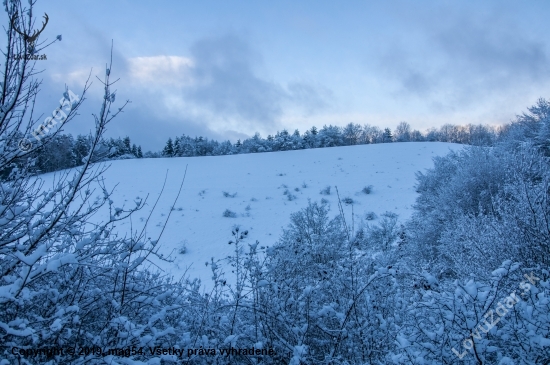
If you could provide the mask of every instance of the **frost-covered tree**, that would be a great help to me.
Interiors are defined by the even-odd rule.
[[[291,215],[291,222],[278,243],[267,250],[266,269],[262,274],[255,310],[265,338],[276,345],[280,352],[287,353],[291,364],[310,363],[358,364],[383,362],[395,339],[396,323],[393,313],[398,299],[391,278],[394,273],[382,267],[376,267],[368,256],[359,253],[344,226],[341,214],[331,220],[327,204],[309,203],[308,207]]]
[[[537,101],[536,104],[528,108],[528,112],[517,116],[516,121],[507,133],[507,140],[509,141],[516,140],[514,141],[531,140],[548,156],[550,156],[550,102],[542,98]]]
[[[213,152],[214,155],[230,155],[234,153],[234,149],[232,143],[229,141],[223,141],[225,142],[221,142],[218,146],[217,145]]]
[[[382,143],[383,141],[383,131],[378,127],[367,124],[363,126],[363,130],[361,136],[361,143],[363,144],[367,144]]]
[[[299,132],[297,128],[292,135],[290,139],[290,145],[292,150],[296,150],[304,148],[303,141],[302,137],[301,137]]]
[[[464,128],[467,132],[467,139],[464,139],[461,143],[474,145],[479,146],[490,146],[494,144],[496,135],[496,131],[487,126],[481,125],[473,125],[469,124]]]
[[[303,141],[302,144],[306,149],[311,148],[317,148],[318,146],[317,132],[316,129],[314,134],[311,130],[307,130],[303,135],[302,137]]]
[[[355,145],[359,143],[360,138],[362,130],[361,126],[358,124],[349,123],[344,127],[342,131],[346,146],[347,145]]]
[[[385,128],[384,130],[383,137],[383,143],[386,143],[393,142],[393,136],[391,131],[389,128]]]
[[[76,165],[79,166],[83,164],[83,158],[89,155],[90,149],[92,143],[91,136],[78,135],[75,141],[74,146],[74,152]]]
[[[162,152],[162,155],[165,157],[172,157],[174,154],[174,148],[173,143],[171,138],[169,138]]]
[[[406,122],[400,122],[396,128],[394,133],[394,137],[395,141],[400,142],[407,142],[411,141],[411,126]]]
[[[21,2],[12,0],[3,3],[7,18],[6,37],[0,101],[0,171],[7,171],[0,183],[0,350],[5,363],[50,364],[80,364],[94,362],[95,355],[70,354],[70,350],[52,357],[44,353],[24,358],[10,349],[97,347],[105,348],[154,345],[169,346],[175,344],[176,333],[170,329],[186,318],[182,311],[185,286],[174,284],[157,274],[137,270],[146,258],[153,256],[156,242],[144,237],[144,231],[133,231],[120,238],[113,230],[117,223],[142,206],[143,201],[136,198],[135,207],[117,207],[111,199],[111,192],[100,178],[106,166],[92,163],[107,125],[127,105],[123,102],[116,111],[112,107],[115,99],[111,78],[111,63],[107,67],[102,82],[104,91],[99,113],[94,114],[95,127],[87,155],[82,159],[83,165],[59,174],[52,185],[45,186],[41,179],[31,174],[36,161],[33,156],[54,140],[57,134],[54,128],[38,142],[31,139],[38,123],[29,111],[38,95],[40,81],[35,79],[35,62],[12,56],[40,51],[46,46],[37,39],[32,50],[23,35],[16,31],[34,23],[32,8],[35,2],[31,1],[27,10]],[[87,83],[79,96],[66,88],[54,115],[62,127],[73,119],[89,87]],[[124,355],[109,355],[109,361],[115,362]],[[132,356],[133,360],[146,359],[144,354]],[[99,219],[93,217],[100,212],[108,214]]]
[[[129,137],[127,136],[121,141],[123,142],[124,150],[123,150],[126,155],[126,153],[130,153],[132,152],[131,145],[131,141]]]
[[[280,132],[277,132],[273,140],[273,150],[277,151],[281,151],[292,150],[294,146],[292,137],[286,129],[284,129]]]
[[[317,137],[319,141],[320,146],[325,147],[333,147],[340,146],[344,145],[343,138],[340,127],[331,125],[327,126],[325,125],[318,133]]]
[[[421,132],[417,130],[413,130],[411,133],[411,141],[418,142],[420,142],[425,141],[425,137]]]
[[[58,134],[52,137],[48,142],[40,147],[37,151],[36,164],[38,171],[42,173],[56,171],[76,166],[77,162],[77,157],[74,152],[74,142],[71,135]]]

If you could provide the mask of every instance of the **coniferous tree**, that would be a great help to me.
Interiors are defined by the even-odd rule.
[[[176,137],[173,144],[173,151],[174,149],[173,155],[179,157],[183,156],[182,155],[182,150],[181,141],[180,137]]]
[[[393,137],[390,129],[389,128],[385,128],[383,136],[383,142],[386,143],[391,142],[393,141]]]
[[[90,148],[92,142],[90,136],[78,135],[74,144],[74,150],[75,162],[77,166],[83,165],[83,159],[89,154]]]
[[[318,132],[318,136],[320,143],[321,147],[332,147],[341,146],[344,144],[343,140],[343,136],[339,127],[330,125],[328,126],[324,125],[322,129]]]
[[[163,150],[162,155],[165,157],[170,157],[174,156],[174,150],[173,143],[171,138],[169,138],[164,149]]]
[[[123,150],[123,154],[128,154],[132,153],[131,144],[130,138],[127,135],[123,140],[124,149]]]
[[[76,157],[74,151],[74,146],[73,137],[69,135],[58,134],[53,137],[39,149],[37,161],[37,166],[40,172],[52,172],[76,166]]]

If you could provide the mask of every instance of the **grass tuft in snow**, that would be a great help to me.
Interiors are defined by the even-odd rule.
[[[377,219],[377,215],[374,212],[370,211],[372,212],[367,212],[365,215],[365,219],[368,220],[373,220]]]
[[[223,196],[225,197],[234,198],[237,194],[236,192],[232,194],[229,193],[225,191],[223,191]]]
[[[353,199],[349,197],[346,197],[342,199],[342,202],[346,204],[347,205],[354,204],[354,200]]]
[[[183,240],[179,246],[179,251],[178,249],[179,254],[186,254],[188,252],[187,245],[187,240]]]
[[[363,193],[367,194],[371,194],[372,192],[373,186],[371,185],[367,185],[369,186],[365,186],[362,190]]]
[[[226,209],[223,213],[223,217],[232,218],[236,218],[237,216],[238,215],[234,212],[228,209]]]
[[[284,195],[286,195],[288,200],[291,201],[295,200],[297,197],[293,194],[287,189],[286,189],[283,194]]]
[[[330,195],[331,193],[331,186],[329,186],[325,187],[322,191],[321,189],[320,194],[325,195]]]

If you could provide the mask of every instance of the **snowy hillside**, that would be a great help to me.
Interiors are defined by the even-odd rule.
[[[402,221],[410,216],[415,198],[415,172],[432,167],[432,157],[462,148],[462,145],[433,142],[413,143],[394,143],[229,156],[122,160],[110,162],[111,166],[104,175],[107,188],[111,189],[118,185],[113,196],[114,206],[134,207],[135,197],[145,198],[149,193],[148,204],[129,221],[119,226],[121,234],[128,233],[132,223],[134,231],[142,227],[161,189],[167,172],[168,180],[163,194],[150,220],[146,236],[154,239],[159,235],[182,180],[186,164],[188,169],[182,192],[160,241],[162,253],[175,259],[172,264],[159,264],[163,270],[170,271],[178,279],[188,267],[187,274],[192,278],[200,278],[206,288],[210,287],[211,269],[205,265],[212,257],[222,259],[233,252],[234,247],[228,244],[232,229],[236,224],[250,232],[248,240],[252,244],[256,239],[263,245],[269,246],[276,242],[282,230],[289,222],[290,214],[306,207],[309,198],[313,201],[328,200],[334,217],[338,211],[336,185],[341,199],[352,198],[356,228],[366,221],[366,213],[373,212],[378,216],[387,211],[397,213]],[[351,226],[351,205],[344,205],[346,218]],[[367,195],[361,190],[370,184],[373,191]],[[327,186],[331,187],[330,194],[320,194]],[[235,216],[223,217],[226,210],[233,212]],[[54,174],[47,174],[42,177],[48,182]],[[178,253],[184,244],[187,251],[183,254]]]

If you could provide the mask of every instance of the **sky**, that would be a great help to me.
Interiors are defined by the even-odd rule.
[[[112,80],[117,79],[115,109],[131,101],[108,127],[107,137],[127,137],[147,150],[160,151],[169,137],[187,135],[234,141],[250,137],[257,131],[263,137],[283,129],[300,131],[329,124],[343,126],[351,122],[393,128],[402,120],[421,131],[448,123],[497,125],[509,122],[542,97],[547,97],[550,85],[549,2],[545,0],[517,1],[500,0],[470,1],[420,0],[350,1],[248,1],[236,0],[212,1],[81,0],[77,1],[40,0],[34,5],[35,29],[39,27],[44,12],[50,20],[39,38],[39,42],[50,42],[62,34],[62,39],[44,50],[48,60],[36,62],[42,82],[37,108],[46,117],[56,108],[66,86],[79,96],[89,75],[92,83],[78,117],[64,128],[69,134],[88,133],[95,127],[92,113],[99,113],[103,88],[98,78],[103,80],[113,43]],[[4,11],[0,23],[5,27],[9,19]]]

